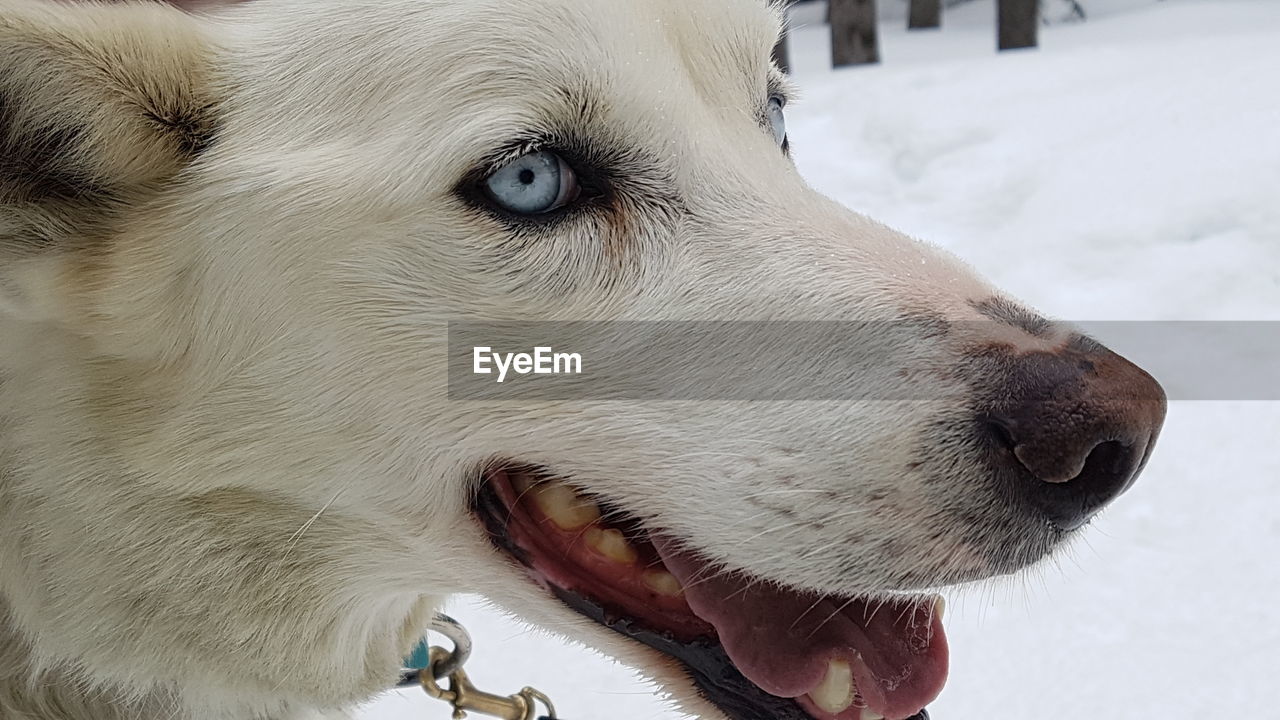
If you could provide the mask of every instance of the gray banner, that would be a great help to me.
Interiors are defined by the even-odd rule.
[[[449,398],[459,400],[515,401],[616,400],[930,400],[958,390],[964,373],[950,367],[956,352],[942,349],[956,338],[1008,337],[1010,328],[978,322],[944,326],[922,322],[666,322],[615,321],[611,322],[449,323]],[[1280,400],[1280,322],[1170,322],[1080,322],[1073,325],[1142,367],[1163,384],[1171,400]]]

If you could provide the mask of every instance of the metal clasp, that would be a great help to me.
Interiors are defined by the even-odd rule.
[[[481,691],[472,685],[462,666],[471,654],[471,639],[469,633],[456,621],[444,614],[436,614],[429,628],[448,637],[454,644],[453,652],[438,646],[430,646],[427,666],[417,674],[418,682],[430,696],[449,703],[453,708],[453,719],[462,720],[471,712],[507,720],[535,720],[539,702],[546,707],[546,720],[556,720],[555,710],[549,698],[534,688],[526,687],[511,696],[501,696]],[[440,680],[448,678],[448,688],[441,687]]]
[[[434,671],[434,677],[438,679],[451,675],[462,667],[470,657],[473,645],[470,633],[457,621],[444,613],[435,613],[429,625],[429,629],[446,637],[455,645],[452,652],[446,652],[444,659],[437,661],[432,655],[427,670]]]
[[[442,688],[432,672],[438,663],[444,663],[450,656],[449,651],[439,647],[432,647],[430,651],[431,666],[419,676],[420,683],[425,691],[433,697],[450,703],[454,709],[453,716],[454,720],[461,720],[467,716],[468,711],[505,720],[535,720],[539,702],[547,709],[546,717],[555,720],[555,711],[550,700],[542,693],[531,687],[525,687],[517,693],[509,696],[501,696],[481,691],[474,686],[461,668],[448,675],[448,688]]]

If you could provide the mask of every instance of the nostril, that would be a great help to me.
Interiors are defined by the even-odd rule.
[[[1011,451],[1015,449],[1017,443],[1014,437],[1010,422],[1004,419],[993,415],[986,415],[981,417],[981,421],[985,426],[992,437],[996,440],[998,444]]]
[[[1086,459],[1084,466],[1079,475],[1072,480],[1082,490],[1096,489],[1108,491],[1108,499],[1124,490],[1136,467],[1138,455],[1132,446],[1116,441],[1105,441],[1095,446]]]
[[[1104,475],[1117,476],[1126,473],[1126,466],[1133,454],[1130,448],[1116,441],[1107,441],[1098,444],[1090,453],[1079,479],[1083,478],[1085,472],[1093,471]]]
[[[1070,530],[1082,525],[1105,505],[1128,488],[1135,477],[1141,454],[1134,446],[1117,441],[1105,441],[1096,445],[1089,453],[1080,472],[1067,483],[1043,483],[1039,489],[1039,504],[1052,522],[1060,528]]]

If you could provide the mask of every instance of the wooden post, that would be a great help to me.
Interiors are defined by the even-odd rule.
[[[788,34],[787,27],[784,25],[772,51],[772,57],[775,63],[782,72],[789,74],[791,71],[788,47]],[[782,4],[782,11],[783,18],[785,21],[792,0],[786,0]]]
[[[787,32],[784,30],[778,39],[773,49],[772,54],[773,59],[778,68],[784,73],[790,74],[791,70],[789,58]]]
[[[998,49],[1003,50],[1037,47],[1037,30],[1039,21],[1038,0],[997,0],[998,26]]]
[[[941,0],[910,0],[908,16],[908,29],[924,29],[939,28],[941,20]]]
[[[875,0],[829,0],[829,20],[831,28],[833,67],[879,62]]]

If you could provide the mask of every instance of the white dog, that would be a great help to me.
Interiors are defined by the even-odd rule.
[[[479,593],[522,616],[616,655],[662,681],[687,710],[704,718],[856,720],[912,717],[938,693],[946,674],[947,648],[929,588],[1016,571],[1055,549],[1137,476],[1163,421],[1164,395],[1152,378],[1105,349],[1003,297],[955,259],[836,205],[807,187],[791,165],[783,117],[788,87],[768,61],[779,18],[762,0],[253,0],[195,14],[144,0],[110,4],[0,0],[0,716],[7,720],[275,720],[343,710],[388,688],[435,609],[452,593]],[[854,346],[804,347],[806,368],[842,367],[867,397],[670,397],[572,396],[505,402],[453,396],[448,322],[697,320],[696,340],[742,341],[743,321],[874,322]],[[637,354],[639,369],[696,389],[697,381],[655,351]],[[761,324],[776,346],[792,324]],[[860,352],[892,346],[889,364]]]

